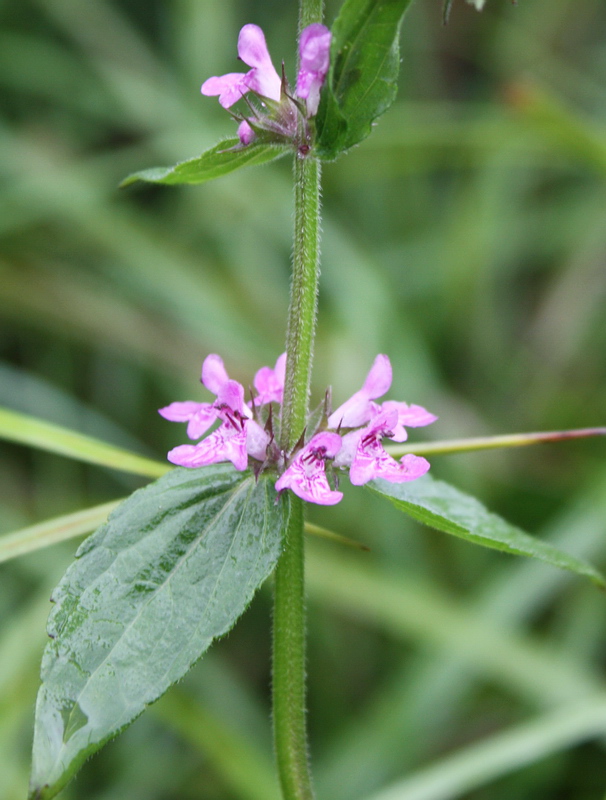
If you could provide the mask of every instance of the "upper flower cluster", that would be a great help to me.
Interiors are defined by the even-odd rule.
[[[209,78],[201,87],[202,94],[209,96],[218,96],[220,104],[227,109],[250,92],[256,95],[265,109],[269,109],[269,113],[262,111],[247,100],[253,116],[236,118],[240,120],[238,135],[242,145],[249,145],[256,136],[262,134],[269,140],[280,141],[285,139],[296,141],[302,148],[309,137],[307,121],[317,113],[320,97],[320,92],[328,71],[331,33],[325,26],[316,23],[308,26],[301,32],[299,43],[299,69],[296,85],[296,99],[291,93],[284,75],[280,76],[274,68],[262,29],[255,24],[247,24],[241,29],[238,39],[238,57],[252,69],[245,73],[230,73]]]
[[[334,470],[348,468],[351,484],[362,485],[375,478],[383,478],[392,482],[410,481],[426,473],[430,466],[426,459],[410,454],[397,461],[386,452],[382,444],[383,437],[400,443],[407,439],[407,427],[425,426],[436,420],[435,416],[420,406],[393,401],[375,402],[390,389],[392,378],[391,363],[386,355],[377,355],[361,389],[332,413],[326,411],[320,424],[308,440],[289,454],[280,451],[274,439],[271,407],[282,404],[287,354],[281,354],[273,368],[263,367],[256,373],[250,402],[244,403],[244,386],[229,378],[220,356],[212,354],[204,360],[201,382],[217,398],[213,403],[175,402],[158,411],[165,419],[188,423],[187,434],[192,439],[200,439],[217,420],[220,427],[196,444],[178,446],[167,453],[170,462],[187,467],[198,467],[229,460],[237,470],[247,469],[249,456],[256,462],[256,470],[276,466],[281,473],[276,483],[277,492],[288,488],[306,501],[326,505],[338,503],[344,495],[329,483],[327,471],[334,476]]]

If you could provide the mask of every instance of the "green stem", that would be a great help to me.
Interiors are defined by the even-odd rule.
[[[304,566],[304,502],[290,493],[290,513],[284,539],[284,548],[275,572],[273,663],[273,712],[275,748],[280,780],[285,800],[310,800],[314,797],[309,769],[306,727]],[[307,413],[315,332],[319,268],[320,191],[320,165],[313,159],[295,157],[295,221],[292,283],[287,332],[287,361],[280,444],[284,451],[291,452],[304,430]]]
[[[288,452],[294,447],[303,432],[307,415],[316,321],[319,272],[320,192],[320,163],[312,158],[296,158],[294,168],[295,194],[295,222],[292,283],[286,342],[287,358],[281,436],[281,447]]]
[[[401,445],[388,445],[385,449],[394,457],[398,458],[404,454],[411,453],[418,455],[438,455],[500,448],[529,446],[544,443],[550,443],[575,439],[606,435],[606,427],[589,428],[547,432],[512,434],[440,441]]]
[[[303,534],[304,502],[290,494],[290,512],[283,553],[275,572],[273,675],[273,715],[275,752],[284,800],[311,800],[314,796],[309,769],[306,727],[304,563]]]
[[[304,542],[304,502],[289,492],[289,515],[284,538],[284,548],[275,571],[273,650],[273,716],[275,749],[280,781],[284,800],[313,800],[314,795],[309,767],[306,724]],[[294,219],[293,268],[286,340],[287,360],[279,444],[283,451],[290,453],[304,432],[308,410],[316,321],[319,274],[320,204],[320,163],[312,157],[302,158],[295,155],[294,172],[295,200]],[[308,25],[322,21],[323,0],[300,0],[299,32]]]

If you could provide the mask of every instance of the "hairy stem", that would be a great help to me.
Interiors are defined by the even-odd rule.
[[[306,727],[304,554],[304,503],[292,493],[289,498],[290,514],[284,538],[284,549],[275,571],[273,666],[273,710],[275,750],[284,800],[310,800],[314,797],[309,769]],[[291,451],[304,431],[307,413],[315,331],[319,268],[319,248],[320,208],[319,195],[320,167],[313,158],[297,158],[295,162],[295,219],[293,271],[287,333],[287,362],[280,445],[287,452]]]
[[[309,769],[306,729],[305,666],[305,611],[304,594],[303,503],[297,496],[290,495],[290,515],[285,537],[284,550],[275,573],[274,636],[273,665],[273,715],[275,752],[284,800],[310,800],[314,797]]]
[[[295,158],[294,172],[295,188],[295,222],[292,283],[286,342],[287,359],[280,446],[288,452],[292,449],[303,432],[307,414],[315,333],[319,274],[320,190],[320,163],[312,158]]]
[[[275,749],[280,781],[284,800],[313,800],[314,795],[309,767],[306,721],[304,542],[304,502],[290,492],[288,499],[290,511],[284,537],[284,548],[275,572],[273,651],[273,716]],[[279,444],[283,451],[290,453],[304,431],[308,410],[316,321],[319,274],[320,204],[320,163],[313,157],[297,157],[294,164],[294,222],[293,267],[286,339],[287,360]],[[322,22],[323,0],[299,0],[299,33],[306,25]]]

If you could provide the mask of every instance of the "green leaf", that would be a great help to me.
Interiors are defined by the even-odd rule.
[[[382,480],[375,480],[368,484],[369,488],[390,500],[398,508],[417,520],[431,527],[454,535],[474,543],[513,554],[533,557],[554,566],[587,576],[602,588],[606,585],[605,579],[592,565],[574,557],[539,539],[535,539],[486,509],[479,501],[444,482],[435,480],[428,475],[409,483],[395,484]]]
[[[399,31],[402,20],[411,0],[346,0],[332,29],[331,63],[316,122],[317,136],[316,153],[323,158],[332,159],[368,136],[374,120],[389,108],[396,96],[399,65]]]
[[[278,159],[292,149],[286,146],[253,143],[245,147],[240,147],[239,139],[235,138],[223,141],[198,157],[177,164],[171,167],[160,167],[147,169],[130,175],[119,185],[124,188],[138,181],[166,184],[201,184],[216,178],[221,177],[243,167],[266,163]]]
[[[93,438],[34,417],[0,407],[0,438],[45,450],[74,459],[151,477],[159,477],[171,468],[167,463],[158,462],[114,446]]]
[[[133,495],[112,513],[107,523],[81,545],[76,558],[52,596],[55,603],[48,622],[49,641],[42,662],[42,683],[37,700],[30,799],[47,800],[55,796],[91,754],[136,718],[151,703],[183,676],[216,638],[226,633],[247,607],[255,591],[272,571],[280,553],[285,501],[276,504],[276,494],[271,481],[236,472],[230,464],[192,470],[178,468]]]

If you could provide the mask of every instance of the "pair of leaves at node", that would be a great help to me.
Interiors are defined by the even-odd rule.
[[[112,513],[107,523],[85,541],[56,591],[48,628],[50,638],[42,662],[42,684],[37,701],[30,800],[51,800],[64,786],[87,758],[118,733],[187,672],[216,638],[228,632],[277,563],[289,508],[287,493],[277,501],[272,481],[263,477],[257,482],[250,474],[236,472],[231,465],[216,465],[195,470],[178,468],[133,495]],[[605,580],[593,567],[527,535],[486,510],[477,500],[427,476],[411,483],[393,484],[381,480],[370,483],[368,488],[393,502],[398,508],[424,524],[491,548],[526,555],[587,576],[602,586]]]
[[[332,28],[331,63],[316,120],[316,142],[314,154],[320,158],[330,161],[368,136],[374,120],[387,110],[396,96],[399,65],[399,34],[401,22],[411,0],[346,0]],[[253,142],[245,147],[238,147],[239,139],[228,139],[198,157],[167,168],[154,168],[137,172],[125,179],[122,186],[127,186],[139,180],[165,184],[199,184],[230,173],[243,167],[272,161],[293,150],[286,145],[271,145]]]

